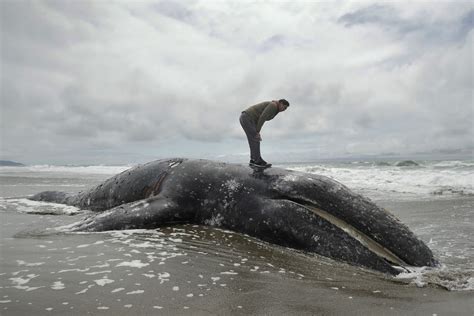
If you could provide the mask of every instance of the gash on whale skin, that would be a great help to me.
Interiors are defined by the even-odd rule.
[[[437,264],[430,249],[393,215],[362,196],[352,192],[345,186],[327,177],[276,168],[258,170],[242,165],[203,160],[176,158],[151,162],[122,172],[90,190],[73,195],[60,192],[46,191],[33,196],[32,200],[61,203],[98,212],[71,226],[71,231],[99,231],[144,228],[151,229],[166,225],[190,223],[214,226],[250,235],[271,243],[315,253],[351,264],[365,267],[395,275],[400,270],[393,266],[433,266]]]

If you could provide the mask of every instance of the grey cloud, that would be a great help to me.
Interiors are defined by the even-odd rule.
[[[420,26],[413,22],[404,20],[398,16],[398,12],[392,6],[376,4],[362,8],[350,13],[345,14],[339,18],[339,22],[344,24],[347,27],[363,24],[378,24],[390,28],[395,28],[399,31],[405,33],[418,29]]]
[[[169,17],[186,23],[190,23],[193,17],[194,13],[181,3],[177,1],[164,0],[159,2],[152,5],[152,8],[159,13]]]
[[[1,1],[1,25],[0,29],[2,42],[1,51],[2,63],[6,72],[15,72],[25,77],[23,82],[31,82],[32,76],[41,71],[48,71],[51,75],[64,76],[71,68],[71,61],[69,55],[71,47],[92,40],[96,29],[93,24],[85,22],[78,23],[75,17],[67,15],[63,12],[56,10],[52,2],[28,1]]]
[[[437,20],[425,15],[420,15],[411,19],[403,17],[397,9],[389,5],[374,4],[357,10],[353,12],[342,15],[338,21],[347,27],[351,27],[359,25],[372,25],[381,27],[395,35],[402,37],[413,36],[416,41],[422,40],[428,43],[434,44],[464,41],[473,27],[472,17],[474,13],[472,9],[463,15],[454,20]]]
[[[3,1],[1,6],[2,26],[2,36],[7,36],[14,34],[16,40],[24,40],[45,46],[47,44],[63,47],[74,44],[78,41],[90,39],[93,36],[94,26],[91,22],[94,16],[87,15],[91,20],[82,20],[79,24],[77,20],[76,10],[58,11],[52,2],[24,1]],[[71,5],[77,8],[83,6],[78,2],[72,2]],[[70,6],[65,6],[63,1],[61,7],[65,8]],[[54,2],[58,6],[62,2]],[[95,10],[89,10],[92,14]]]
[[[55,0],[45,0],[45,6],[55,11],[59,14],[61,14],[69,18],[72,18],[79,22],[79,26],[89,25],[88,24],[98,27],[103,26],[103,19],[107,14],[106,10],[103,9],[103,7],[97,4],[97,1],[91,0],[71,1]],[[85,24],[80,23],[82,22]]]
[[[304,50],[313,48],[317,44],[317,40],[312,37],[308,36],[290,36],[283,34],[274,34],[255,45],[252,49],[258,53],[267,53],[273,50],[281,48],[282,49],[286,49],[291,48]]]
[[[365,129],[369,128],[373,126],[374,122],[373,118],[370,115],[366,114],[365,114],[356,119],[355,122],[356,125],[361,127]]]
[[[128,125],[124,128],[127,130],[127,140],[134,142],[138,141],[139,142],[144,142],[151,141],[155,140],[159,136],[153,125],[150,122],[136,122],[132,125]]]
[[[262,51],[266,51],[280,47],[287,45],[289,42],[287,38],[283,35],[279,34],[277,34],[268,38],[262,42],[259,46],[258,50]]]
[[[256,102],[286,97],[292,105],[288,110],[266,124],[263,130],[264,144],[269,151],[317,152],[323,155],[351,152],[412,152],[415,147],[422,150],[472,148],[472,60],[469,42],[451,42],[456,29],[462,29],[462,35],[472,29],[472,10],[467,10],[455,20],[440,12],[449,25],[449,39],[443,34],[429,42],[429,23],[402,18],[395,7],[377,5],[347,13],[338,23],[334,23],[340,11],[330,6],[326,7],[324,22],[317,18],[310,20],[305,9],[318,11],[317,5],[287,10],[287,6],[255,4],[249,7],[235,3],[193,2],[186,6],[170,1],[153,4],[110,2],[19,2],[3,1],[1,66],[2,156],[25,161],[24,157],[48,163],[58,157],[53,152],[58,151],[66,163],[113,157],[118,161],[163,155],[243,153],[247,151],[245,137],[238,122],[240,111]],[[379,38],[367,36],[366,30],[354,29],[357,25],[369,28],[384,26]]]
[[[72,137],[78,139],[82,138],[86,139],[98,136],[99,135],[98,130],[90,126],[89,121],[84,120],[76,118],[72,121],[65,119],[62,124],[57,126],[55,130],[57,133],[63,137],[68,137],[66,138]]]
[[[461,24],[459,28],[459,35],[460,33],[462,37],[463,34],[468,34],[474,27],[474,9],[471,10],[465,14],[461,21]]]
[[[465,127],[460,127],[456,128],[450,127],[446,129],[437,135],[441,136],[445,135],[450,136],[460,136],[469,135],[469,133],[472,133],[472,130],[469,126],[463,126]],[[470,135],[473,136],[472,134]]]

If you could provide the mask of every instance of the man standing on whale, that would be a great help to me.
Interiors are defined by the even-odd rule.
[[[240,123],[246,134],[250,149],[250,165],[258,167],[269,167],[272,166],[263,160],[260,153],[260,143],[261,139],[260,131],[265,121],[268,121],[274,118],[278,113],[286,110],[289,106],[289,102],[284,99],[279,99],[281,100],[266,101],[259,103],[248,108],[241,113],[240,119]]]

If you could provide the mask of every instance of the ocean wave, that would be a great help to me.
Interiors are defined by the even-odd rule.
[[[11,187],[50,187],[54,185],[54,187],[75,187],[73,188],[80,187],[86,187],[86,185],[84,184],[56,184],[58,183],[51,184],[53,183],[40,184],[22,183],[8,184],[0,183],[0,186]]]
[[[5,211],[9,210],[16,211],[22,213],[32,214],[51,215],[74,215],[83,213],[87,211],[85,211],[73,206],[61,204],[47,202],[33,201],[26,198],[0,198],[0,211]]]
[[[404,268],[407,270],[394,277],[397,280],[414,284],[419,287],[425,287],[429,285],[436,285],[451,291],[474,291],[474,271],[470,270],[463,270],[450,268],[442,264],[440,267],[433,268],[429,267],[412,267]]]
[[[439,196],[445,195],[444,196],[454,195],[465,196],[474,196],[474,192],[470,191],[466,191],[462,189],[450,187],[448,185],[447,187],[443,187],[431,192],[431,194]]]
[[[461,161],[456,160],[452,161],[443,161],[435,162],[431,165],[436,168],[474,168],[474,161]]]
[[[33,166],[17,167],[0,167],[0,172],[9,174],[16,173],[36,172],[41,173],[51,172],[58,173],[67,173],[90,174],[116,174],[128,169],[135,165],[109,166],[105,165],[85,166],[67,166],[45,165],[31,165]]]
[[[311,173],[326,176],[334,179],[357,191],[376,196],[385,194],[390,196],[397,195],[411,195],[431,197],[466,196],[470,196],[474,195],[474,169],[460,169],[450,168],[441,170],[436,168],[435,165],[429,166],[425,164],[423,167],[398,167],[393,162],[391,166],[383,165],[336,165],[327,164],[286,166],[292,170]]]

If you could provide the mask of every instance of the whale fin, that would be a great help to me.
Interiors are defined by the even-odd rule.
[[[68,227],[68,231],[104,231],[108,230],[141,229],[151,229],[170,224],[190,222],[191,216],[189,212],[185,212],[169,199],[165,198],[154,197],[131,203],[121,205],[101,213],[90,216]]]

